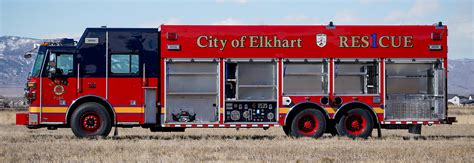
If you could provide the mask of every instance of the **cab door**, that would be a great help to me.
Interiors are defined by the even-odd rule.
[[[108,65],[107,70],[108,71],[106,79],[107,87],[106,93],[107,99],[113,106],[117,117],[117,123],[125,125],[134,125],[143,123],[144,104],[143,99],[144,94],[143,85],[144,70],[143,57],[144,54],[143,45],[144,40],[141,32],[136,32],[124,30],[111,30],[106,33],[108,50],[107,51],[107,61]]]
[[[57,50],[51,49],[48,53],[46,65],[41,84],[40,83],[41,91],[40,97],[41,103],[40,111],[41,117],[41,123],[46,124],[63,124],[65,120],[65,115],[68,107],[77,96],[77,92],[76,88],[77,82],[75,75],[74,75],[77,70],[75,66],[75,55],[74,51],[62,50]]]

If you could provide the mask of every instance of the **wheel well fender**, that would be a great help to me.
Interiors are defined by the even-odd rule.
[[[93,95],[87,95],[78,98],[71,103],[66,112],[66,118],[65,120],[66,124],[70,124],[70,120],[73,113],[77,108],[79,106],[82,104],[89,102],[95,102],[103,106],[109,114],[110,116],[111,114],[112,121],[115,125],[116,119],[116,114],[114,110],[112,105],[105,99],[101,97]]]
[[[327,122],[329,119],[329,115],[325,109],[321,106],[318,104],[311,102],[302,102],[298,104],[294,106],[293,106],[287,114],[284,121],[284,125],[288,124],[297,114],[298,113],[303,110],[308,109],[315,109],[319,110],[323,113],[326,120]]]
[[[347,112],[352,109],[359,108],[363,109],[368,111],[374,121],[374,123],[376,126],[379,122],[375,112],[372,107],[371,107],[365,103],[361,102],[350,102],[343,105],[335,112],[335,114],[334,119],[336,124],[342,116]]]

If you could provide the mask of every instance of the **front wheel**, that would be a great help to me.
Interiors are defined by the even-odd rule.
[[[100,136],[108,136],[111,130],[112,126],[112,121],[108,113],[102,105],[95,103],[84,103],[77,108],[73,113],[71,119],[71,128],[75,136],[79,137]]]
[[[362,138],[366,138],[370,136],[372,132],[374,123],[372,118],[367,110],[366,110],[358,108],[350,110],[347,113],[342,116],[336,125],[337,133],[342,136],[347,136],[351,138],[356,138],[358,137]]]
[[[310,137],[317,138],[321,137],[324,133],[326,128],[326,123],[327,125],[326,119],[323,114],[320,110],[312,109],[305,109],[297,114],[293,119],[290,125],[290,133],[289,131],[290,136],[295,137]]]

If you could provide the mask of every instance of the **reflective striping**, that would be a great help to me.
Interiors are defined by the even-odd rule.
[[[164,124],[160,126],[165,127],[178,127],[195,128],[253,128],[272,127],[277,127],[281,125],[277,124],[251,124],[246,123],[242,124]]]
[[[334,114],[337,110],[337,108],[336,108],[327,107],[323,109],[329,114]],[[373,109],[375,113],[384,113],[384,109],[383,109],[379,107],[374,107]],[[289,108],[279,108],[279,113],[282,114],[289,113],[287,112],[291,109]]]
[[[67,107],[43,107],[42,109],[42,113],[66,113],[67,109]],[[29,107],[29,112],[40,112],[40,107]]]
[[[384,113],[384,109],[383,109],[379,107],[377,107],[373,108],[374,112],[377,113]]]
[[[114,107],[115,112],[118,113],[144,113],[144,111],[143,107]]]
[[[144,111],[142,107],[114,107],[115,112],[118,113],[144,113]],[[66,107],[43,107],[42,109],[42,113],[66,113],[66,112],[68,108]],[[40,107],[29,107],[29,112],[40,112]]]
[[[64,122],[41,122],[41,124],[53,125],[64,124]]]
[[[165,108],[163,107],[161,107],[161,114],[164,114],[165,112]]]
[[[381,124],[440,124],[440,121],[382,121]]]
[[[117,122],[117,124],[126,125],[137,125],[141,123],[137,122]]]
[[[331,108],[327,107],[329,108],[324,108],[328,114],[334,114],[335,113],[337,109],[335,108]]]
[[[280,114],[284,114],[289,113],[287,112],[291,109],[289,108],[278,108]]]

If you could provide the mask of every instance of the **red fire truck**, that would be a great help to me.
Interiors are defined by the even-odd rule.
[[[51,129],[70,127],[76,136],[81,137],[98,135],[107,136],[113,127],[143,127],[155,131],[182,131],[186,128],[266,128],[280,126],[287,135],[295,137],[320,137],[325,133],[364,138],[371,136],[373,129],[377,129],[380,137],[381,129],[409,129],[410,133],[421,133],[421,125],[451,124],[456,118],[447,116],[446,94],[447,86],[447,27],[440,22],[433,25],[345,25],[335,26],[332,22],[328,25],[305,25],[301,26],[279,25],[243,25],[233,26],[193,25],[163,25],[159,28],[87,28],[78,42],[68,39],[42,44],[37,50],[35,62],[26,85],[25,94],[30,103],[29,112],[16,114],[16,123],[31,128],[46,128]]]

